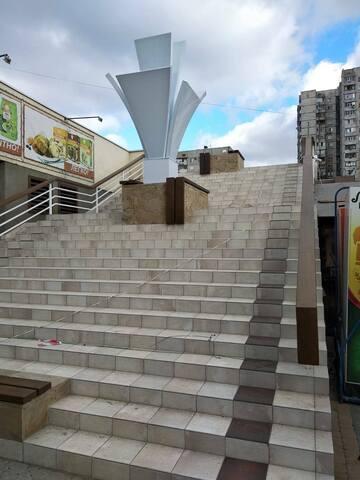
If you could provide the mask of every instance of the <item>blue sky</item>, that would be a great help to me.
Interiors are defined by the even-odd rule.
[[[172,31],[175,40],[186,40],[187,46],[182,75],[199,92],[206,89],[207,95],[203,102],[245,107],[241,109],[201,105],[195,114],[184,136],[182,148],[196,148],[205,145],[230,145],[243,151],[249,165],[256,165],[296,161],[296,107],[299,91],[312,88],[334,88],[338,84],[342,68],[360,65],[360,0],[222,0],[220,9],[218,0],[133,0],[105,0],[98,2],[64,0],[60,2],[36,0],[18,0],[10,3],[2,13],[2,27],[0,31],[0,46],[14,58],[11,65],[0,64],[0,79],[67,116],[99,114],[105,122],[83,121],[85,125],[130,149],[141,148],[136,131],[126,110],[112,90],[95,86],[108,87],[105,75],[131,72],[137,69],[133,40],[139,37]],[[32,15],[37,9],[41,9],[41,17]],[[255,111],[250,108],[273,111],[278,113]],[[95,85],[86,87],[76,82],[83,82]],[[67,4],[72,14],[68,15]]]
[[[315,33],[304,39],[304,49],[309,53],[309,61],[302,65],[301,69],[304,74],[313,66],[324,60],[332,62],[345,64],[348,57],[354,50],[359,42],[360,24],[360,18],[335,23],[321,31]],[[186,150],[198,145],[198,139],[205,131],[204,126],[206,126],[206,133],[214,137],[223,136],[236,125],[253,120],[259,114],[245,107],[253,107],[248,104],[234,104],[245,108],[231,108],[215,107],[205,104],[201,105],[193,117],[185,134],[181,147]],[[298,97],[298,91],[293,94],[270,102],[261,103],[255,108],[273,111],[277,111],[297,103]],[[127,141],[130,148],[142,148],[137,133],[131,121],[122,131],[122,135]],[[224,106],[235,102],[230,97]],[[211,99],[205,98],[204,103]],[[338,86],[335,80],[334,87]]]

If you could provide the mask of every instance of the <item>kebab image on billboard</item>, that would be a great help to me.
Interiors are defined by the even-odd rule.
[[[32,160],[38,161],[44,164],[53,166],[71,173],[89,178],[94,178],[93,166],[93,140],[82,136],[75,130],[67,128],[55,120],[32,109],[25,107],[25,127],[26,157]]]

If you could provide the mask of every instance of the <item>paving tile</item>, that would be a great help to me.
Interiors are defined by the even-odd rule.
[[[270,444],[278,445],[287,447],[291,447],[296,449],[300,449],[314,451],[315,449],[315,431],[311,429],[294,427],[286,425],[273,424],[272,428],[270,440]]]
[[[315,472],[311,472],[303,470],[296,469],[278,466],[273,465],[269,465],[268,472],[265,480],[319,480],[315,476]]]
[[[64,429],[59,427],[53,426],[47,426],[37,432],[26,439],[25,442],[40,446],[44,446],[50,448],[57,448],[69,439],[75,434],[75,430],[69,429]]]
[[[277,366],[277,362],[269,360],[246,359],[245,359],[242,364],[241,366],[241,370],[260,371],[260,372],[275,373]]]
[[[279,338],[269,337],[249,336],[246,342],[246,345],[256,345],[260,346],[277,347],[279,342]]]
[[[196,413],[192,419],[189,423],[186,428],[187,431],[200,432],[208,433],[214,435],[225,436],[227,432],[231,422],[231,418],[223,417],[219,416]]]
[[[134,403],[129,403],[123,408],[114,415],[114,419],[119,419],[147,423],[155,414],[159,408],[155,406],[138,404]]]
[[[108,436],[99,434],[95,434],[82,431],[78,431],[67,440],[61,444],[61,451],[88,456],[93,455],[109,438]]]
[[[248,420],[240,419],[232,419],[231,423],[226,436],[230,438],[240,439],[252,442],[264,443],[268,443],[270,438],[271,430],[271,424],[269,423],[252,421]]]
[[[164,426],[168,426],[172,428],[185,429],[194,415],[193,412],[191,412],[180,410],[164,408],[160,408],[155,414],[149,421],[153,425]]]
[[[182,449],[176,448],[153,444],[147,444],[134,459],[131,463],[131,465],[142,467],[149,469],[153,469],[162,472],[172,472],[181,455],[183,451]]]
[[[145,445],[145,443],[143,442],[132,440],[119,438],[115,437],[110,437],[94,454],[94,458],[97,458],[121,463],[130,464],[132,461]]]
[[[243,460],[236,459],[227,457],[224,461],[217,480],[267,480],[267,475],[268,465],[260,463]]]
[[[51,408],[66,410],[68,410],[76,412],[80,412],[94,402],[94,398],[78,395],[70,395],[52,404]]]
[[[204,382],[200,381],[177,378],[170,380],[164,388],[165,391],[171,392],[175,392],[184,394],[195,395],[197,394],[204,384]]]
[[[233,400],[238,388],[237,386],[228,384],[224,384],[212,382],[205,382],[202,386],[198,393],[200,397],[201,396],[210,397],[215,397],[223,399]]]
[[[184,450],[181,456],[172,472],[173,480],[180,480],[187,478],[202,480],[217,480],[223,461],[223,457],[221,456],[197,452],[190,450]]]
[[[243,402],[269,405],[273,405],[275,390],[262,388],[252,387],[240,386],[234,398],[234,401],[238,401]]]

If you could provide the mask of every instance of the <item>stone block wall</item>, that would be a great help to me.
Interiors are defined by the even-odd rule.
[[[123,185],[122,193],[123,211],[122,219],[124,223],[131,224],[166,224],[166,183],[157,183],[155,184],[145,184]]]

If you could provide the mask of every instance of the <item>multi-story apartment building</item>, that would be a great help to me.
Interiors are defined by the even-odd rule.
[[[342,70],[342,76],[339,88],[340,100],[340,116],[341,140],[341,157],[343,161],[343,175],[355,175],[358,179],[360,175],[360,144],[359,140],[360,128],[360,67]]]
[[[315,137],[315,153],[320,160],[320,173],[323,178],[331,178],[337,175],[355,175],[356,178],[360,178],[360,67],[349,69],[342,70],[341,81],[337,89],[319,91],[313,90],[301,92],[299,98],[297,127],[298,131],[298,160],[300,163],[302,158],[301,145],[301,138],[309,133]]]
[[[321,161],[319,165],[321,177],[326,178],[330,178],[340,174],[340,151],[339,142],[340,138],[339,123],[339,102],[338,89],[332,89],[328,90],[320,91],[313,90],[301,92],[299,97],[298,114],[298,122],[297,126],[298,132],[298,161],[302,162],[301,138],[309,134],[314,136],[315,140],[315,153]]]

